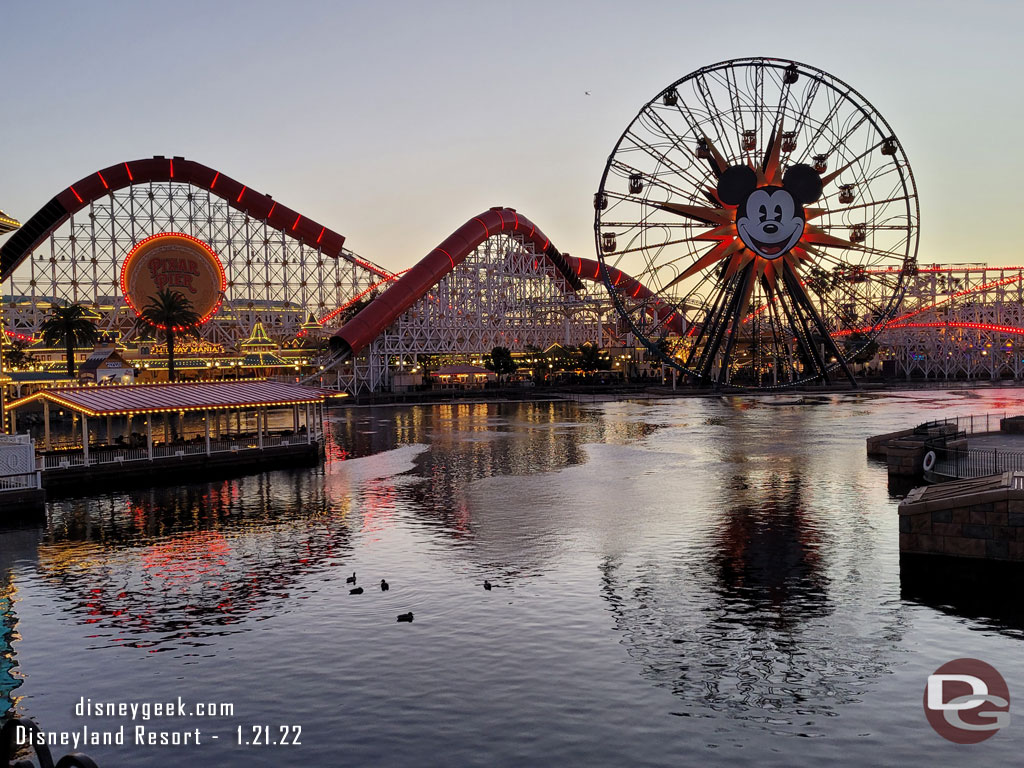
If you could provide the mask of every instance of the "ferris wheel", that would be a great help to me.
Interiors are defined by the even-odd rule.
[[[907,277],[915,272],[920,218],[916,190],[908,159],[890,126],[856,90],[826,72],[795,62],[764,57],[725,61],[694,71],[657,94],[627,127],[609,157],[594,201],[596,246],[606,283],[628,332],[669,365],[696,381],[772,389],[845,375],[853,382],[851,363],[873,354],[873,339],[898,309]],[[634,296],[615,285],[613,277],[626,273],[651,290]]]

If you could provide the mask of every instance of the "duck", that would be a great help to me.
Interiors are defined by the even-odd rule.
[[[363,594],[364,591],[362,587],[355,587],[357,588],[350,589],[350,595],[356,595]]]
[[[356,582],[356,574],[357,573],[353,572],[352,576],[346,579],[346,583],[355,584]]]
[[[414,618],[412,611],[407,613],[401,614],[397,616],[397,622],[412,622]]]
[[[485,580],[483,584],[484,589],[488,591],[492,590],[492,584],[487,580]]]
[[[381,579],[380,583],[380,587],[381,591],[388,591],[390,588],[389,584],[383,579]]]

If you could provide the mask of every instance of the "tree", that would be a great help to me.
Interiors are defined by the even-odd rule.
[[[165,288],[152,295],[140,314],[140,320],[149,325],[163,330],[168,353],[168,381],[175,381],[174,353],[175,335],[183,333],[199,338],[198,325],[201,318],[194,309],[192,303],[183,293]]]
[[[82,305],[75,304],[64,307],[53,304],[48,318],[41,326],[42,337],[46,345],[53,346],[65,346],[67,372],[68,378],[73,378],[75,373],[74,352],[75,347],[95,344],[99,336],[98,330]]]
[[[580,355],[578,360],[580,369],[589,372],[601,370],[606,370],[610,368],[610,360],[605,356],[601,356],[601,351],[595,344],[585,343],[578,346]]]
[[[362,298],[355,300],[339,312],[337,319],[338,323],[343,326],[350,321],[364,308],[374,301],[377,297],[379,293],[377,289],[373,289],[369,294]]]
[[[501,346],[495,346],[490,353],[490,358],[485,362],[485,366],[497,374],[500,380],[503,375],[514,373],[517,368],[516,364],[509,349]]]
[[[37,362],[36,358],[26,350],[32,345],[30,341],[20,338],[14,338],[11,342],[9,348],[5,351],[3,360],[5,368],[22,368],[32,365]]]

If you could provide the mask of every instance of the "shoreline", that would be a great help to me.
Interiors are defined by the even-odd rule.
[[[388,394],[354,397],[350,400],[329,405],[328,411],[350,408],[375,408],[500,403],[539,403],[562,402],[588,403],[683,398],[714,398],[726,396],[740,396],[761,398],[791,395],[862,394],[932,391],[1015,390],[1024,388],[1024,381],[1002,380],[998,381],[908,382],[870,382],[854,388],[844,382],[826,386],[805,385],[769,390],[745,389],[737,387],[723,387],[719,389],[680,387],[674,390],[670,386],[660,385],[638,386],[634,389],[618,387],[604,389],[577,387],[546,388],[542,391],[508,388],[489,390],[468,390],[464,393],[442,392],[432,393]]]

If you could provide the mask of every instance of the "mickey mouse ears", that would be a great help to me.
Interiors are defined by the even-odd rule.
[[[813,203],[820,198],[823,190],[823,183],[818,173],[811,167],[805,164],[796,164],[787,169],[783,177],[783,188],[790,192],[796,201],[803,204]]]
[[[728,167],[718,179],[717,191],[719,199],[727,205],[739,205],[745,197],[757,187],[757,176],[753,169],[745,165],[736,165]]]
[[[747,165],[733,165],[724,171],[718,181],[717,192],[720,200],[727,205],[739,205],[757,186],[757,173]],[[802,205],[815,202],[820,198],[823,188],[821,178],[813,168],[805,164],[798,164],[790,167],[783,176],[783,189],[789,192],[796,201]]]

